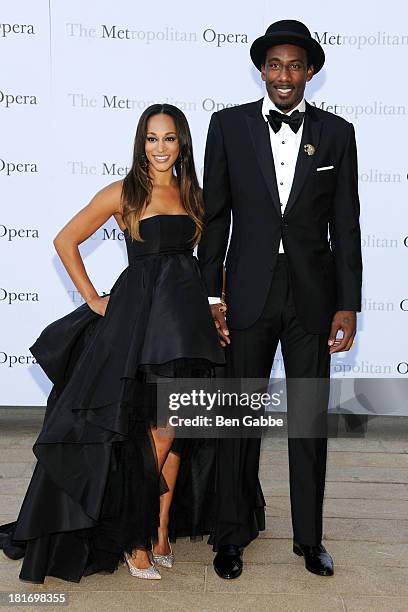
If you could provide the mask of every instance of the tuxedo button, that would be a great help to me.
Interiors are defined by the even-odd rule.
[[[288,223],[282,223],[281,227],[283,228],[287,228],[288,227]]]

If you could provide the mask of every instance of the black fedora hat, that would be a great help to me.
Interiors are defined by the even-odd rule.
[[[288,44],[292,44],[304,48],[308,54],[308,62],[314,66],[314,73],[319,72],[323,65],[325,60],[325,54],[323,49],[317,41],[313,39],[309,30],[304,24],[296,20],[281,20],[270,25],[266,31],[265,35],[255,40],[251,47],[250,52],[251,58],[256,67],[261,71],[261,66],[264,62],[267,49],[275,45]]]

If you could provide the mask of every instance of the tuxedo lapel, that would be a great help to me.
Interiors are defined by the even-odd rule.
[[[281,211],[279,194],[276,179],[274,161],[271,147],[268,122],[262,117],[261,111],[262,101],[261,104],[256,106],[256,113],[253,115],[246,115],[249,130],[256,157],[259,164],[275,207],[281,217]]]
[[[312,106],[306,103],[306,110],[303,131],[297,159],[293,181],[287,204],[285,208],[285,216],[293,206],[302,189],[307,177],[313,166],[315,159],[314,154],[309,156],[304,147],[307,143],[313,146],[317,152],[320,138],[322,123],[315,114]]]

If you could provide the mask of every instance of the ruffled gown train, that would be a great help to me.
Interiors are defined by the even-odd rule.
[[[156,380],[161,377],[207,377],[215,375],[215,367],[224,365],[224,356],[211,315],[205,290],[191,245],[195,225],[187,215],[158,215],[141,221],[142,242],[133,241],[125,231],[129,263],[112,288],[105,316],[99,316],[85,304],[46,327],[30,350],[53,384],[48,400],[43,426],[33,448],[37,463],[16,522],[0,527],[0,546],[16,546],[24,555],[20,578],[41,583],[47,575],[77,582],[84,576],[101,571],[114,572],[124,553],[138,547],[150,548],[157,535],[161,494],[167,490],[165,480],[159,476],[150,428],[156,418]],[[171,449],[182,457],[171,513],[170,536],[198,537],[212,532],[214,517],[215,440],[176,440]]]

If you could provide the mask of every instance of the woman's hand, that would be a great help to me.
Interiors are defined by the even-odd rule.
[[[89,301],[88,302],[88,306],[97,314],[101,316],[105,316],[105,313],[110,297],[109,295],[101,297],[99,296]]]

